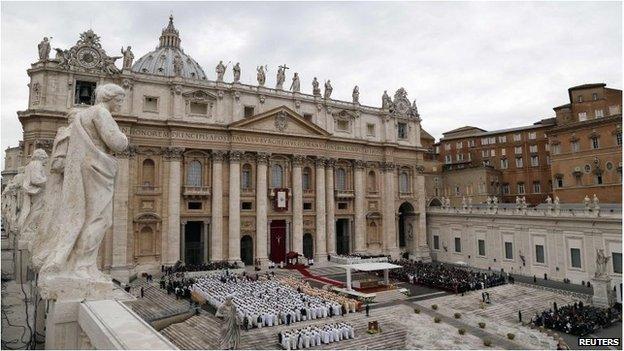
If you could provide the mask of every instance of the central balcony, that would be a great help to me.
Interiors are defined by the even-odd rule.
[[[210,196],[211,194],[211,188],[208,186],[189,186],[185,185],[184,187],[183,185],[183,196],[196,197],[203,197]]]
[[[339,189],[335,189],[334,192],[335,198],[343,199],[347,199],[354,198],[354,192],[353,190]]]

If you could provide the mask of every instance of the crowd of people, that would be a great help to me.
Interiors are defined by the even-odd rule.
[[[162,276],[159,283],[160,288],[167,291],[167,294],[174,294],[177,300],[180,299],[190,299],[191,295],[191,286],[195,283],[195,279],[191,278],[185,278],[183,274],[170,274],[172,275]]]
[[[307,282],[300,279],[289,277],[281,277],[279,281],[297,290],[311,296],[315,296],[329,301],[333,301],[341,305],[343,311],[351,312],[355,312],[360,308],[361,303],[354,299],[339,295],[330,291],[314,288]]]
[[[272,275],[256,275],[257,280],[245,274],[236,275],[224,272],[219,274],[198,278],[192,286],[190,290],[204,299],[211,305],[218,308],[225,301],[226,297],[231,296],[242,324],[245,329],[256,327],[260,328],[283,324],[290,324],[296,322],[342,315],[353,311],[346,308],[337,301],[329,299],[321,294],[313,295],[304,292],[302,288],[295,288],[277,279]]]
[[[178,260],[175,265],[171,266],[161,265],[161,272],[168,275],[183,272],[210,271],[214,270],[233,269],[240,268],[235,263],[231,263],[227,261],[212,261],[204,263],[194,264],[185,264]]]
[[[295,349],[301,349],[319,346],[325,344],[341,341],[347,339],[351,339],[355,338],[355,334],[353,326],[347,323],[342,322],[338,323],[333,323],[320,326],[310,326],[300,329],[294,329],[280,332],[278,335],[278,342],[283,348],[288,350]]]
[[[587,306],[580,302],[576,302],[572,304],[557,308],[556,304],[551,308],[535,315],[531,321],[534,326],[543,326],[546,328],[556,330],[577,336],[583,336],[591,333],[600,328],[608,327],[614,322],[622,318],[619,311],[614,308],[600,308],[592,306]]]
[[[448,291],[455,293],[463,293],[474,290],[485,289],[504,284],[507,282],[506,277],[502,274],[491,272],[482,272],[460,267],[438,263],[429,263],[404,260],[390,262],[403,267],[399,269],[390,270],[390,277],[396,279],[414,284],[419,284]]]

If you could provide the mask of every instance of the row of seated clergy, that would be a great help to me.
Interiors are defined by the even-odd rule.
[[[246,314],[243,318],[243,324],[247,329],[255,327],[261,328],[262,326],[269,327],[284,324],[288,325],[292,323],[320,318],[323,318],[346,315],[347,311],[344,306],[342,308],[338,305],[334,305],[329,308],[318,307],[314,308],[306,307],[296,311],[290,311],[289,313],[269,314],[263,314],[259,316],[254,320],[254,318],[249,318]]]
[[[354,327],[347,323],[341,322],[340,323],[328,324],[320,326],[309,326],[305,328],[280,332],[278,335],[278,342],[283,348],[288,350],[293,349],[301,349],[319,346],[326,344],[355,338]]]

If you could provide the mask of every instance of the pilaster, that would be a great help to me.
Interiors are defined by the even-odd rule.
[[[365,212],[365,200],[364,169],[365,163],[357,159],[354,163],[354,184],[355,200],[354,204],[355,220],[355,252],[364,252],[366,249],[366,235]]]
[[[212,181],[211,204],[212,222],[211,241],[212,245],[211,260],[216,261],[224,260],[222,252],[223,248],[223,206],[222,202],[223,198],[222,179],[223,174],[222,170],[222,166],[225,155],[225,152],[220,150],[214,150],[212,153]]]
[[[231,151],[229,157],[230,165],[229,180],[229,218],[228,222],[229,228],[228,236],[229,242],[229,249],[228,260],[231,262],[239,262],[240,260],[240,161],[242,154],[240,151]]]
[[[325,172],[325,160],[319,157],[316,161],[316,170],[315,174],[316,188],[316,230],[315,259],[318,263],[326,260],[326,215]]]
[[[168,193],[168,230],[164,236],[165,240],[163,247],[166,251],[163,255],[162,263],[166,265],[172,265],[180,259],[180,209],[181,203],[180,199],[181,183],[181,160],[184,149],[176,147],[168,147],[163,150],[164,158],[168,165],[169,174]]]
[[[327,253],[331,255],[336,253],[335,230],[335,211],[334,182],[334,175],[335,159],[328,159],[326,162],[325,178],[326,192],[326,235]]]
[[[303,205],[302,172],[302,165],[304,157],[300,155],[295,155],[292,162],[293,168],[293,204],[292,208],[293,214],[293,241],[292,245],[293,251],[303,254]]]

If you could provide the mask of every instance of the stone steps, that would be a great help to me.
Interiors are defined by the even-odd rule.
[[[406,295],[402,293],[397,290],[390,290],[386,291],[383,291],[374,293],[377,295],[374,301],[375,303],[379,303],[379,304],[388,302],[393,301],[401,301],[406,299],[407,297]]]
[[[325,267],[308,268],[308,271],[313,275],[317,275],[324,276],[340,274],[346,274],[346,272],[344,268],[333,266],[327,266]]]
[[[127,306],[131,307],[133,311],[137,313],[141,318],[148,322],[169,316],[187,312],[189,309],[189,302],[186,300],[176,300],[174,294],[168,295],[165,290],[160,289],[156,284],[156,286],[146,283],[140,285],[136,285],[140,287],[132,289],[131,293],[136,296],[140,296],[139,290],[142,285],[144,287],[144,298],[137,297],[137,300],[125,302]]]

